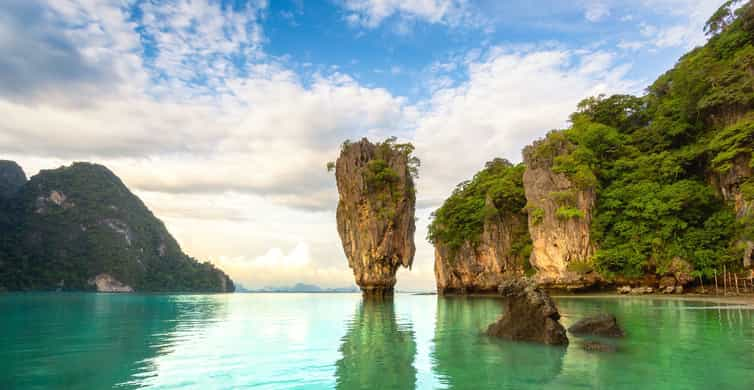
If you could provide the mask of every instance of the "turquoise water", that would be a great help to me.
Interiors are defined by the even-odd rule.
[[[568,349],[502,341],[486,337],[481,333],[501,312],[500,301],[490,298],[444,298],[398,294],[390,303],[363,303],[358,294],[240,294],[210,295],[0,294],[0,389],[52,389],[161,388],[231,389],[242,388],[279,389],[408,389],[419,388],[498,389],[754,389],[754,310],[745,307],[672,300],[636,298],[557,298],[565,326],[586,315],[605,310],[616,314],[629,336],[617,342],[617,353],[589,353],[579,348],[583,340],[572,336]]]

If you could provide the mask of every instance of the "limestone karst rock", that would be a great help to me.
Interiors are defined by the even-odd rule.
[[[337,227],[349,265],[353,271],[356,283],[367,296],[388,296],[392,294],[396,279],[396,272],[400,266],[411,268],[415,252],[414,234],[415,230],[415,189],[413,180],[419,161],[412,156],[413,147],[409,144],[397,144],[394,138],[375,144],[364,138],[355,143],[345,142],[335,165],[335,174],[340,198],[337,209]]]
[[[567,329],[568,331],[574,334],[583,335],[590,335],[608,337],[622,337],[626,334],[619,325],[615,316],[608,313],[599,313],[599,314],[581,319]]]
[[[57,169],[43,170],[16,189],[10,198],[0,200],[0,290],[48,290],[141,292],[154,291],[187,292],[234,292],[234,284],[227,275],[209,263],[201,263],[185,254],[162,222],[125,185],[114,173],[101,165],[77,162]]]
[[[555,157],[568,151],[570,146],[568,141],[549,135],[545,139],[537,141],[524,149],[524,161],[526,168],[523,177],[523,181],[527,203],[529,227],[532,243],[530,262],[537,271],[538,281],[542,284],[557,287],[580,287],[594,284],[596,275],[587,275],[574,270],[573,264],[588,264],[595,252],[595,247],[591,239],[590,226],[592,218],[592,210],[595,204],[595,191],[590,188],[580,188],[564,174],[554,172],[552,168]]]
[[[438,293],[443,294],[488,293],[497,292],[498,285],[508,278],[523,276],[528,268],[528,260],[531,244],[528,231],[522,177],[524,169],[523,165],[515,165],[504,159],[498,158],[486,163],[484,169],[476,173],[472,180],[460,183],[448,199],[433,214],[432,222],[429,227],[428,238],[435,248],[435,263],[434,267]]]
[[[516,341],[526,341],[542,343],[552,345],[568,345],[568,339],[564,328],[559,322],[560,315],[554,303],[547,293],[533,281],[524,278],[508,279],[500,285],[499,291],[506,300],[504,314],[498,321],[490,325],[487,330],[488,335]]]
[[[455,250],[440,242],[435,243],[435,260],[434,271],[437,285],[437,289],[440,294],[453,293],[483,293],[496,292],[499,284],[507,278],[524,275],[524,262],[529,260],[520,257],[513,247],[521,235],[528,235],[526,228],[526,219],[524,215],[515,214],[503,217],[491,218],[485,222],[482,234],[477,245],[466,241],[460,248]]]

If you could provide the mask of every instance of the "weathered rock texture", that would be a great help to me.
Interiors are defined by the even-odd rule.
[[[714,173],[710,175],[709,179],[724,200],[732,204],[736,213],[736,217],[741,221],[754,219],[754,201],[745,199],[740,187],[748,180],[752,180],[754,173],[751,165],[752,157],[750,153],[742,153],[737,156],[732,163],[731,169],[724,173]],[[744,267],[748,268],[752,266],[752,258],[754,250],[754,242],[749,237],[740,240],[739,244],[743,249],[743,263]]]
[[[8,198],[15,194],[27,181],[26,177],[21,167],[16,162],[5,160],[0,160],[0,198]]]
[[[336,164],[336,178],[340,198],[337,209],[337,222],[338,230],[349,265],[353,271],[356,283],[366,295],[383,296],[392,294],[396,279],[396,273],[399,267],[411,267],[415,251],[414,237],[415,227],[415,192],[413,180],[409,168],[409,155],[389,144],[373,144],[365,138],[357,143],[345,143]]]
[[[435,260],[434,269],[438,293],[442,294],[453,293],[486,293],[497,292],[498,287],[503,281],[512,277],[523,276],[525,259],[514,253],[512,246],[523,235],[528,235],[526,217],[520,214],[489,217],[485,222],[483,231],[478,244],[466,242],[460,248],[455,250],[441,243],[435,243]]]
[[[625,333],[622,328],[618,325],[617,320],[613,315],[606,313],[600,313],[600,314],[582,319],[577,322],[567,329],[568,331],[577,335],[590,335],[608,337],[623,337]]]
[[[518,341],[527,341],[555,345],[568,345],[568,339],[564,328],[559,322],[560,315],[554,303],[547,293],[534,282],[524,278],[509,279],[500,285],[499,291],[506,299],[505,310],[503,315],[497,322],[490,325],[487,330],[487,335]]]
[[[570,263],[581,263],[590,264],[595,248],[590,236],[590,227],[595,199],[594,189],[578,189],[565,174],[553,172],[552,168],[554,157],[568,151],[568,144],[555,145],[550,155],[536,152],[541,143],[548,141],[540,140],[524,149],[524,161],[526,168],[523,177],[524,186],[527,203],[529,230],[532,240],[532,249],[530,262],[537,271],[537,278],[541,284],[557,287],[580,287],[594,284],[596,275],[587,275],[569,270]],[[581,216],[565,218],[558,215],[558,209],[566,206],[577,209],[581,212]]]

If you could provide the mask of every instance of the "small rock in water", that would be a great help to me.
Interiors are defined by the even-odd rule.
[[[499,288],[500,293],[507,298],[505,313],[498,321],[490,325],[487,330],[487,335],[518,341],[528,341],[554,345],[568,345],[568,339],[564,328],[558,321],[560,316],[554,303],[546,292],[530,280],[522,279],[512,279],[502,283]]]
[[[617,347],[613,345],[599,342],[597,341],[587,341],[582,344],[582,348],[586,351],[593,352],[617,352]]]
[[[631,293],[632,289],[630,286],[626,285],[627,286],[622,286],[617,289],[618,294],[627,294]]]
[[[600,313],[600,314],[582,319],[577,322],[568,329],[572,334],[592,335],[610,337],[624,337],[624,332],[617,322],[615,316],[607,313]]]

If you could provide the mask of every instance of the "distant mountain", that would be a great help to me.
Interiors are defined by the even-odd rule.
[[[315,285],[302,283],[298,283],[293,286],[269,286],[259,289],[252,289],[242,288],[243,290],[237,288],[237,292],[252,292],[257,293],[261,292],[284,293],[338,293],[351,293],[360,291],[355,286],[338,288],[325,288]]]
[[[0,291],[52,290],[129,292],[134,291],[157,292],[223,292],[234,291],[234,284],[227,275],[209,263],[202,263],[185,254],[163,224],[123,183],[119,178],[104,166],[87,163],[75,163],[70,166],[42,171],[27,181],[23,172],[17,164],[9,161],[0,161]]]

